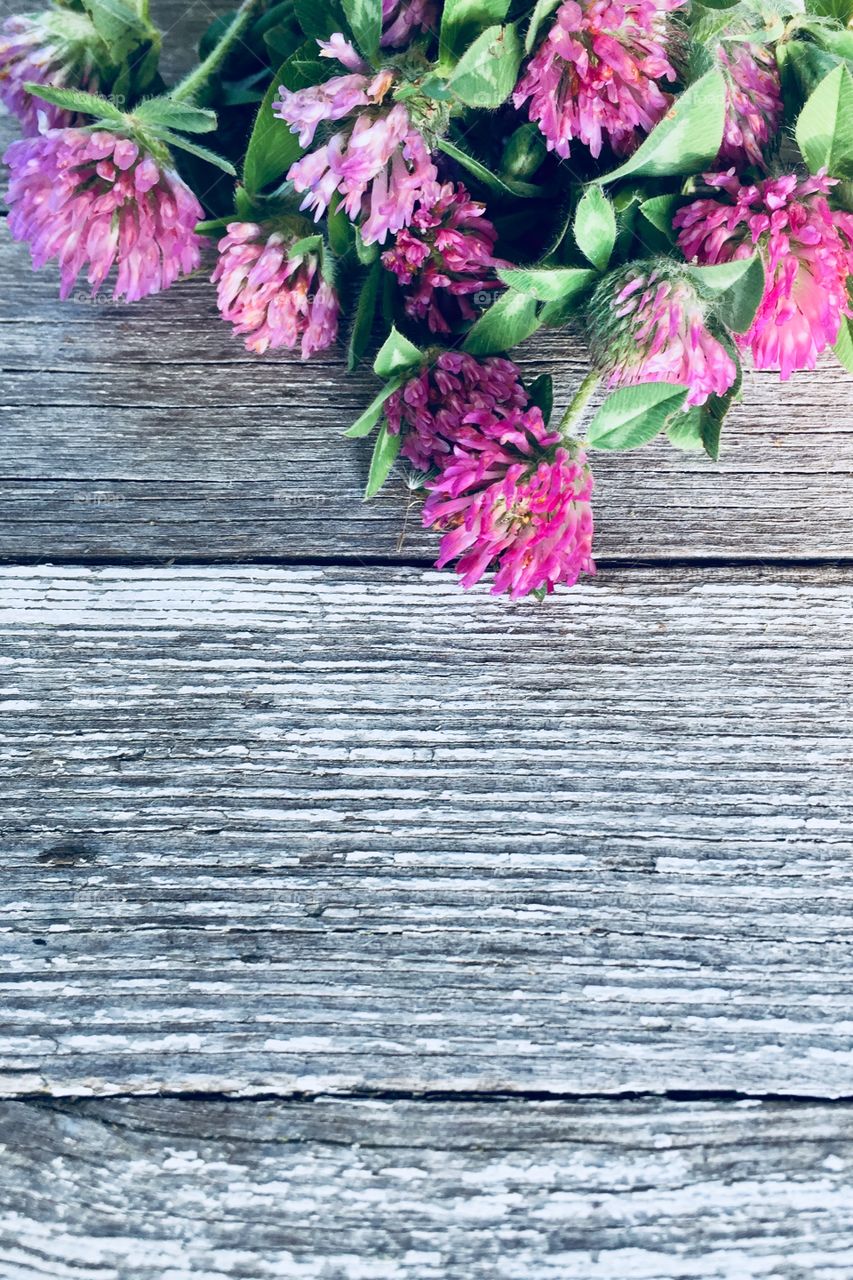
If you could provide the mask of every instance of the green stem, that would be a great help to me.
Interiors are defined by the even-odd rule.
[[[565,413],[560,423],[559,429],[564,441],[573,438],[574,430],[581,419],[588,404],[598,387],[602,375],[593,369],[585,378],[576,392]]]
[[[170,96],[175,100],[185,100],[203,106],[203,97],[218,70],[235,45],[247,31],[257,11],[262,7],[264,0],[243,0],[231,23],[207,57],[175,88]]]

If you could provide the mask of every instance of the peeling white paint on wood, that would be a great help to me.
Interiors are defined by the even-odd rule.
[[[321,1098],[311,1102],[129,1101],[0,1105],[0,1268],[5,1280],[35,1280],[45,1275],[88,1280],[127,1276],[137,1280],[329,1279],[450,1280],[588,1280],[846,1280],[853,1266],[851,1107],[588,1099],[575,1102],[393,1102]]]

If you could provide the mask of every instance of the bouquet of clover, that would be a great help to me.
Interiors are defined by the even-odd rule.
[[[674,447],[718,453],[722,421],[740,391],[742,359],[786,379],[830,348],[853,370],[853,0],[325,0],[249,0],[206,32],[196,68],[171,90],[158,73],[160,39],[143,0],[70,0],[6,22],[0,37],[0,94],[26,135],[8,148],[10,230],[29,245],[36,268],[56,260],[65,297],[82,271],[95,292],[107,282],[128,302],[163,289],[200,266],[205,236],[217,247],[213,273],[220,312],[252,353],[298,348],[303,358],[341,341],[350,371],[370,355],[382,388],[347,435],[376,435],[366,492],[373,496],[401,455],[426,497],[422,519],[441,536],[439,567],[454,561],[465,587],[493,572],[495,592],[541,596],[593,570],[590,450],[634,448],[665,432]],[[592,370],[556,422],[549,376],[526,383],[506,353],[541,328],[569,326],[586,336]],[[607,393],[579,440],[575,437],[599,382]]]

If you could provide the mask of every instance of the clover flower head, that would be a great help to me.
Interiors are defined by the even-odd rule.
[[[485,215],[485,206],[472,200],[464,186],[448,183],[441,187],[434,204],[417,208],[409,226],[398,233],[392,247],[382,255],[383,265],[395,274],[405,294],[405,312],[410,318],[426,322],[433,333],[450,333],[478,315],[478,304],[493,299],[495,293],[503,288],[495,273],[497,269],[508,264],[493,256],[498,233]]]
[[[98,86],[98,74],[90,51],[99,38],[87,14],[51,7],[39,14],[11,16],[0,27],[0,100],[18,119],[26,136],[38,134],[41,117],[45,127],[64,127],[73,123],[72,113],[31,95],[24,86],[29,82],[61,88],[72,87],[94,92]]]
[[[508,409],[525,407],[528,399],[517,365],[502,357],[477,358],[461,351],[446,351],[439,355],[434,363],[410,379],[387,400],[385,408],[387,424],[392,434],[403,434],[402,454],[421,472],[427,472],[442,463],[457,441],[470,414],[502,406]]]
[[[259,354],[275,348],[300,349],[303,360],[329,347],[338,335],[339,304],[335,290],[322,278],[319,256],[313,253],[290,254],[289,248],[297,238],[282,231],[246,222],[231,222],[218,245],[219,256],[212,277],[217,287],[217,302],[221,314],[245,340],[246,349]]]
[[[337,194],[348,219],[359,224],[364,243],[381,243],[410,223],[418,205],[431,205],[438,197],[437,171],[422,135],[405,104],[392,100],[396,71],[386,68],[372,75],[363,65],[357,53],[340,34],[321,44],[321,54],[336,57],[350,72],[321,84],[294,91],[282,87],[272,110],[298,135],[302,147],[311,147],[319,124],[343,122],[344,127],[294,163],[287,173],[297,192],[305,196],[301,207],[321,218]]]
[[[783,113],[783,105],[780,75],[774,54],[764,46],[746,41],[728,42],[722,41],[717,48],[717,61],[723,73],[726,84],[726,105],[724,133],[718,160],[721,165],[753,165],[764,167],[764,152],[780,130]]]
[[[135,141],[103,129],[63,128],[11,143],[4,158],[10,169],[8,226],[13,237],[29,244],[34,267],[40,270],[49,260],[58,260],[61,278],[60,297],[68,297],[83,269],[94,294],[102,287],[113,268],[117,268],[114,296],[133,301],[171,286],[177,278],[199,266],[201,238],[194,229],[204,214],[195,196],[175,171]]]
[[[550,150],[567,159],[574,141],[586,145],[596,158],[607,143],[617,155],[628,155],[655,126],[671,106],[672,95],[661,86],[675,81],[674,51],[680,41],[671,14],[684,6],[686,0],[565,0],[558,9],[552,27],[530,61],[513,97],[517,109],[527,103],[530,120],[537,122]]]
[[[723,396],[737,379],[737,365],[726,347],[707,327],[707,307],[682,268],[664,258],[628,264],[604,279],[593,296],[590,308],[591,343],[594,361],[611,387],[661,381],[688,386],[687,406],[704,404],[711,395]]]
[[[793,172],[754,183],[742,183],[733,168],[724,173],[705,174],[705,182],[716,194],[699,198],[678,211],[673,221],[684,257],[702,264],[717,264],[760,254],[765,270],[765,290],[749,331],[734,337],[740,348],[751,353],[756,369],[778,371],[782,380],[787,380],[793,371],[814,368],[819,355],[837,341],[843,317],[851,315],[847,278],[853,273],[853,214],[831,209],[827,198],[836,182],[824,174],[802,178]]]
[[[594,573],[592,554],[593,522],[591,503],[593,479],[581,447],[561,444],[559,434],[549,432],[537,407],[499,411],[481,410],[468,415],[461,436],[437,477],[427,482],[428,497],[423,512],[423,524],[443,532],[437,569],[457,560],[456,570],[464,587],[475,586],[490,569],[495,571],[492,592],[518,600],[535,591],[550,594],[558,584],[574,585],[582,573]]]

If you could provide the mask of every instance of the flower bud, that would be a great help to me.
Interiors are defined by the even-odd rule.
[[[590,305],[590,341],[594,361],[611,386],[626,386],[657,381],[688,386],[687,406],[701,405],[712,395],[723,395],[736,382],[737,365],[723,344],[707,329],[707,307],[682,267],[668,258],[632,262],[607,276],[597,288]]]

